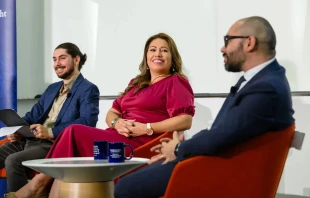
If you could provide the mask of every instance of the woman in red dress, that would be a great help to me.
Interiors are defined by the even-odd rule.
[[[141,73],[132,80],[121,96],[114,101],[112,107],[108,112],[106,116],[106,123],[110,127],[104,130],[80,125],[72,125],[68,127],[58,136],[49,152],[46,158],[75,157],[88,157],[93,156],[93,144],[94,140],[107,140],[111,142],[124,142],[136,148],[152,140],[164,132],[183,131],[190,128],[195,110],[194,109],[194,98],[192,89],[188,81],[182,71],[182,61],[176,45],[171,37],[163,33],[159,33],[149,38],[145,45],[143,58],[139,68]],[[37,175],[25,186],[15,193],[10,193],[5,196],[9,197],[48,197],[47,187],[54,179],[41,173]]]

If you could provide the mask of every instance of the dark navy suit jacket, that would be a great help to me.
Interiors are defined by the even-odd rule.
[[[285,69],[275,60],[258,73],[238,92],[235,95],[229,94],[214,122],[210,130],[202,130],[190,139],[181,143],[178,150],[177,159],[180,160],[194,156],[201,155],[215,155],[227,148],[238,143],[259,135],[266,132],[282,130],[294,123],[291,95],[289,86],[285,74]]]
[[[81,124],[89,126],[95,127],[98,120],[99,108],[99,91],[96,85],[93,84],[84,78],[82,74],[80,74],[74,83],[69,93],[68,92],[67,98],[62,107],[55,123],[55,127],[51,128],[54,135],[54,139],[66,127],[72,124]],[[58,95],[59,91],[63,84],[63,80],[52,84],[46,89],[37,103],[33,107],[23,118],[28,124],[43,124],[46,119],[55,99]]]

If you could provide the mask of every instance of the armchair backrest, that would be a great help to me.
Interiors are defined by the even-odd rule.
[[[295,125],[293,125],[283,131],[273,132],[269,132],[242,143],[229,149],[218,156],[201,156],[190,158],[179,163],[175,168],[172,174],[164,198],[206,197],[255,198],[274,198],[277,190],[278,185],[280,180],[295,129]]]

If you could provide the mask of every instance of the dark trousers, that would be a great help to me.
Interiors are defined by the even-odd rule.
[[[27,172],[28,168],[24,167],[22,164],[23,161],[45,158],[49,150],[53,143],[50,141],[33,138],[34,139],[28,139],[20,141],[12,142],[7,142],[0,146],[0,168],[6,168],[8,192],[15,192],[28,183]]]
[[[162,165],[162,161],[145,167],[133,173],[126,176],[117,182],[115,187],[114,194],[115,198],[157,198],[163,196],[166,190],[170,177],[175,166],[179,162],[175,161],[169,162],[168,164]]]

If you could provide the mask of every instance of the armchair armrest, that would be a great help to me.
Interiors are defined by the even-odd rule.
[[[155,155],[154,153],[150,151],[151,148],[156,145],[159,144],[159,140],[162,138],[172,138],[172,134],[174,133],[166,132],[149,142],[139,147],[134,150],[134,155],[135,157],[150,158]]]
[[[222,197],[216,192],[224,190],[218,187],[225,187],[225,191],[228,191],[227,186],[231,185],[231,180],[238,174],[232,171],[233,167],[229,166],[230,162],[226,159],[218,157],[206,156],[198,156],[179,162],[174,169],[169,182],[164,198],[197,197],[201,197],[203,194],[203,197]]]
[[[151,148],[156,145],[159,144],[159,140],[166,137],[168,138],[172,138],[172,134],[174,134],[170,132],[166,132],[149,142],[139,147],[134,150],[134,156],[137,157],[146,158],[150,158],[155,155],[155,153],[150,151]],[[133,170],[127,173],[120,177],[115,179],[114,182],[116,183],[120,178],[130,174],[135,171],[148,165],[146,164]]]
[[[0,147],[3,143],[8,142],[9,142],[9,141],[7,137],[1,140],[0,141]]]

